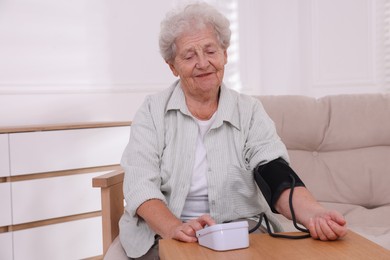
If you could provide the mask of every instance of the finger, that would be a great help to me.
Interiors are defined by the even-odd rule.
[[[310,234],[312,238],[317,239],[319,238],[317,233],[316,230],[315,224],[313,218],[310,218],[309,223],[309,228]]]
[[[321,227],[322,225],[321,223],[326,220],[320,218],[316,218],[315,221],[315,226],[318,237],[321,240],[326,240],[326,236],[325,236],[323,231]]]
[[[329,225],[330,220],[323,219],[321,218],[319,223],[323,234],[325,238],[320,240],[335,240],[339,237],[337,235]]]
[[[212,226],[210,225],[215,225],[216,223],[215,221],[210,215],[206,214],[201,216],[197,219],[198,221],[202,226],[203,228],[205,225]]]
[[[340,225],[337,223],[331,220],[329,220],[328,223],[329,227],[331,228],[338,238],[340,238],[344,237],[347,233],[347,227],[344,225]]]
[[[206,214],[201,216],[196,219],[193,219],[186,223],[182,230],[187,236],[196,237],[196,231],[203,229],[206,225],[212,226],[210,225],[215,225],[215,221],[214,220],[210,215]]]
[[[185,242],[193,242],[197,241],[197,238],[196,238],[192,228],[186,224],[185,224],[178,227],[177,227],[174,233],[174,239]]]
[[[196,242],[197,240],[197,238],[193,236],[189,236],[184,232],[182,230],[180,231],[176,234],[175,239],[183,242]]]
[[[332,211],[330,214],[331,219],[339,225],[343,226],[346,225],[346,221],[343,215],[338,212]]]
[[[188,222],[187,225],[183,230],[187,235],[194,236],[196,235],[196,231],[203,229],[203,227],[199,222],[198,220],[192,220]]]

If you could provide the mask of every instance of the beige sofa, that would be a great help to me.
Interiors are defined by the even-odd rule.
[[[264,96],[258,97],[262,102],[266,110],[275,123],[277,131],[288,148],[292,166],[305,182],[307,187],[322,204],[329,208],[338,210],[345,215],[350,229],[390,250],[390,94],[358,94],[356,95],[345,95],[329,96],[318,99],[301,96]],[[118,171],[93,179],[93,187],[102,187],[103,220],[104,253],[118,233],[118,221],[123,211],[123,199],[122,188],[123,172]],[[283,222],[286,230],[295,230],[291,222],[278,215]]]
[[[307,187],[322,204],[328,208],[339,210],[346,218],[350,229],[377,243],[390,250],[390,94],[385,95],[377,94],[359,94],[355,95],[343,95],[329,96],[318,99],[300,96],[267,96],[259,97],[268,113],[275,123],[278,133],[288,148],[292,166],[303,180]],[[293,227],[289,223],[285,228],[289,229]]]

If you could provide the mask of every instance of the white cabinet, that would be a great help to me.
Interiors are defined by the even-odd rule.
[[[92,178],[108,172],[96,172],[98,173],[81,174],[66,176],[39,179],[35,180],[14,182],[12,188],[12,200],[13,224],[18,224],[32,222],[47,219],[55,218],[96,211],[101,210],[100,194],[100,190],[90,188]]]
[[[11,187],[10,183],[6,181],[6,178],[10,176],[9,167],[9,156],[8,135],[6,134],[0,134],[0,227],[2,227],[11,225],[12,220],[11,219]],[[3,242],[7,244],[4,240],[6,236],[0,233],[0,246]],[[2,257],[2,253],[0,253],[0,259],[7,259]],[[3,247],[0,247],[0,252],[4,248]],[[5,254],[7,250],[3,253]]]
[[[8,136],[8,134],[0,134],[0,177],[6,177],[10,175],[9,164]]]
[[[73,169],[118,164],[127,141],[122,138],[128,136],[129,132],[129,127],[112,127],[108,128],[98,128],[34,132],[10,134],[11,158],[11,175],[16,175],[56,171],[67,169]]]
[[[8,226],[12,224],[11,215],[11,184],[7,182],[3,183],[0,183],[0,202],[1,200],[0,207],[1,207],[0,214],[0,227],[4,226]]]
[[[0,259],[4,260],[8,260],[13,259],[12,237],[12,233],[8,232],[6,233],[0,233]]]
[[[0,259],[81,259],[94,257],[102,254],[102,232],[100,212],[101,208],[100,190],[92,187],[92,178],[118,169],[121,157],[129,138],[130,130],[130,122],[116,122],[80,125],[50,126],[39,126],[27,128],[5,129],[0,129]]]
[[[101,218],[99,217],[67,222],[59,224],[45,226],[17,231],[14,232],[14,260],[54,260],[82,259],[103,254],[102,253],[102,237]]]

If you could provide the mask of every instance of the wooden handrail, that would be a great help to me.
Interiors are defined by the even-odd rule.
[[[65,130],[76,129],[99,128],[107,127],[122,126],[130,126],[132,121],[118,121],[116,122],[99,122],[77,123],[54,124],[38,125],[30,125],[20,126],[0,127],[0,134],[11,133],[31,132],[44,131]]]
[[[119,183],[122,183],[124,178],[124,171],[121,169],[119,169],[100,176],[94,177],[92,182],[92,186],[95,187],[106,188],[110,186],[112,186]]]

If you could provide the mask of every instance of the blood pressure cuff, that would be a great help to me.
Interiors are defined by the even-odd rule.
[[[292,184],[295,180],[295,187],[300,186],[305,186],[303,182],[283,158],[279,158],[262,165],[257,166],[254,171],[254,177],[256,182],[259,187],[272,211],[275,213],[278,213],[274,207],[282,192],[286,189],[291,188]]]

